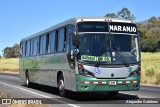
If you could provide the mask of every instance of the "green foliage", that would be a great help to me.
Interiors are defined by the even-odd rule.
[[[0,56],[0,60],[2,58],[1,54]]]
[[[155,38],[149,38],[147,39],[142,39],[141,51],[142,50],[144,52],[158,52],[160,48],[159,45],[160,40],[159,40]]]
[[[128,19],[131,20],[135,20],[135,16],[132,14],[131,13],[129,9],[125,7],[126,8],[124,8],[116,14],[117,13],[109,13],[105,15],[105,17],[118,18]]]
[[[144,52],[156,52],[160,51],[160,18],[158,18],[154,16],[149,19],[145,21],[138,23],[137,25],[139,29],[139,35],[141,36],[142,40],[142,49],[140,49]]]
[[[109,13],[105,15],[105,17],[116,18],[118,18],[118,16],[114,13]]]
[[[7,47],[3,49],[5,50],[1,51],[3,52],[3,56],[6,58],[14,58],[19,57],[19,44],[15,44],[11,47]]]
[[[118,17],[131,20],[135,20],[135,16],[132,14],[131,13],[129,9],[125,7],[126,8],[124,8],[120,11],[117,13]]]
[[[145,74],[146,76],[150,77],[155,75],[156,70],[154,66],[150,66],[146,67],[145,71],[146,69]]]

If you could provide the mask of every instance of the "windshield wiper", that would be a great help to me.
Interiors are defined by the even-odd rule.
[[[100,63],[101,56],[105,51],[106,53],[107,47],[105,45],[105,48],[101,48],[99,55],[97,57],[98,59],[95,64],[95,67],[99,67]]]
[[[112,39],[112,45],[114,50],[118,53],[121,58],[122,61],[125,66],[125,67],[129,67],[129,62],[128,64],[124,56],[117,50],[113,41]]]

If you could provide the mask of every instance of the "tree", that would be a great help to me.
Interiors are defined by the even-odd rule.
[[[132,20],[135,20],[135,16],[132,14],[131,13],[128,8],[124,7],[126,8],[124,8],[116,14],[117,13],[109,13],[105,15],[105,17],[116,18],[120,18]]]
[[[141,48],[143,52],[155,52],[159,51],[159,47],[158,44],[159,46],[158,42],[159,42],[157,39],[153,38],[146,38],[148,39],[143,39],[142,42],[142,48]]]
[[[152,16],[149,20],[148,18],[148,22],[154,23],[157,19],[154,15],[153,18]]]
[[[6,58],[12,58],[13,54],[12,47],[7,47],[1,52],[3,52],[3,56]]]
[[[19,57],[19,44],[15,44],[11,47],[7,47],[3,49],[5,50],[1,51],[3,52],[3,56],[6,58],[14,58]]]
[[[117,16],[120,18],[128,19],[131,20],[135,20],[135,16],[132,14],[131,13],[128,8],[124,7],[126,8],[124,8],[120,11],[117,13]]]
[[[116,18],[118,18],[118,16],[114,13],[109,13],[105,15],[105,17]]]
[[[19,44],[14,44],[12,48],[14,49],[12,50],[14,54],[13,55],[14,58],[19,57]]]

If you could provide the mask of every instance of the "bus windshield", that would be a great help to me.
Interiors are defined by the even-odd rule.
[[[110,43],[109,39],[109,35],[107,34],[96,34],[90,33],[92,34],[81,34],[79,35],[80,39],[79,51],[80,53],[79,52],[80,57],[79,58],[84,61],[98,61],[98,58],[100,61],[104,61],[110,63],[111,63],[111,57],[110,53],[109,49],[110,51],[110,47],[109,43]]]
[[[86,61],[95,61],[104,62],[108,64],[118,64],[131,63],[135,63],[139,62],[139,50],[138,39],[136,35],[116,34],[104,34],[92,33],[88,33],[86,34],[79,34],[80,39],[79,50],[79,60]]]

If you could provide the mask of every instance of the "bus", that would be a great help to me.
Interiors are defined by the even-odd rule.
[[[32,35],[25,38],[20,41],[20,49],[19,72],[20,77],[25,83],[27,87],[34,83],[56,87],[58,88],[60,96],[64,96],[67,94],[67,90],[74,92],[97,92],[104,91],[113,96],[118,94],[119,91],[128,91],[139,90],[140,84],[141,63],[140,50],[140,37],[138,36],[138,32],[137,27],[132,21],[124,19],[109,18],[103,17],[75,17],[77,18],[72,18],[37,33]]]

